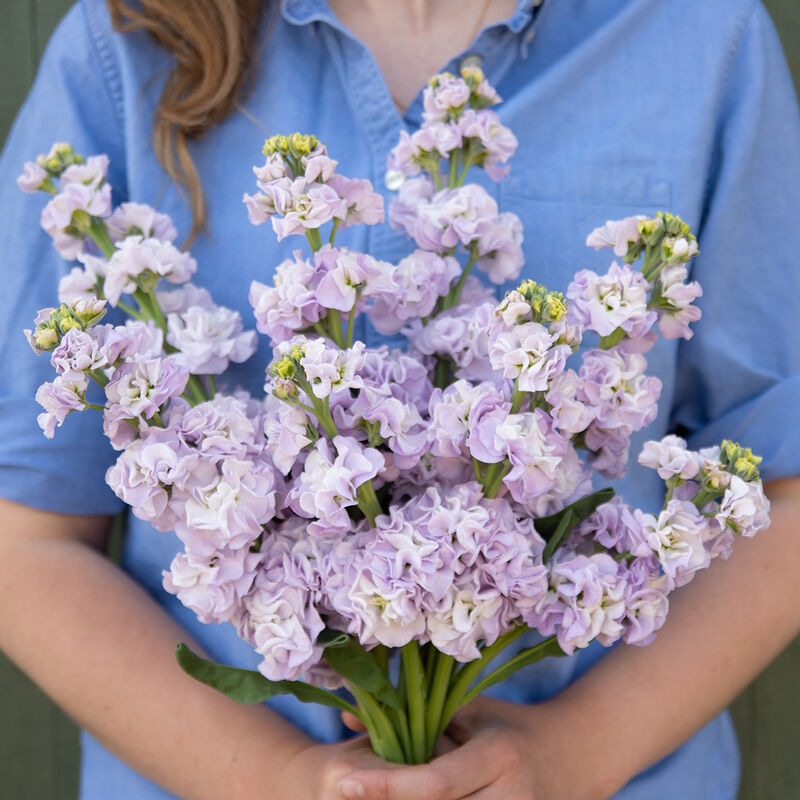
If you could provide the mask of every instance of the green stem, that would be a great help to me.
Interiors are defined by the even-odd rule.
[[[464,699],[473,683],[488,664],[504,649],[528,630],[527,626],[518,626],[497,639],[492,645],[484,648],[479,659],[465,664],[456,675],[453,681],[441,714],[437,739],[441,736],[455,714],[464,705]]]
[[[427,753],[426,740],[425,699],[424,695],[425,673],[420,656],[418,642],[414,639],[401,649],[402,668],[405,674],[408,700],[408,715],[411,735],[412,755],[412,763],[420,764],[425,762]]]
[[[514,386],[512,392],[512,405],[510,413],[515,414],[519,412],[527,394],[518,388],[519,384],[519,377],[517,377],[514,382]]]
[[[598,349],[606,350],[620,343],[626,336],[626,332],[623,328],[618,327],[608,335],[601,338],[598,344]]]
[[[88,232],[89,236],[96,244],[106,258],[110,259],[116,250],[116,248],[108,233],[104,222],[98,218],[93,218],[91,225]]]
[[[334,219],[331,231],[328,242],[332,247],[334,244],[337,232],[342,220]]]
[[[448,187],[451,189],[456,188],[458,181],[458,172],[460,150],[457,150],[450,153],[449,162]]]
[[[214,375],[208,375],[207,378],[209,388],[208,393],[211,398],[215,397],[217,393],[216,379],[215,379]]]
[[[436,189],[439,191],[443,188],[440,174],[438,168],[437,168],[433,170],[432,169],[431,174],[433,178]]]
[[[494,498],[502,483],[503,479],[511,469],[511,463],[505,460],[491,465],[487,470],[484,477],[484,496],[489,499]]]
[[[356,308],[358,303],[360,291],[357,291],[355,302],[349,314],[346,334],[345,347],[350,348],[353,346],[354,330],[355,320],[357,315]]]
[[[104,387],[108,384],[109,380],[103,372],[99,369],[93,369],[88,372],[89,377],[93,379],[100,387]]]
[[[207,401],[208,398],[200,380],[196,375],[190,375],[187,384],[187,390],[190,395],[192,404],[197,405]]]
[[[472,250],[469,260],[457,282],[444,299],[443,304],[443,310],[449,309],[457,306],[465,283],[477,259],[477,254]]]
[[[391,762],[401,764],[406,763],[403,751],[394,729],[387,715],[381,706],[369,692],[364,691],[348,683],[347,687],[356,700],[359,708],[364,717],[364,721],[367,727],[374,752],[380,757]]]
[[[105,407],[94,403],[89,402],[84,400],[84,408],[87,409],[95,410],[103,412],[105,409]]]
[[[314,253],[321,249],[322,245],[320,234],[318,229],[314,228],[306,229],[306,236],[312,251]]]
[[[426,716],[426,740],[428,749],[426,754],[428,759],[432,758],[434,749],[438,740],[438,734],[441,717],[448,690],[453,669],[455,665],[455,661],[452,656],[437,651],[433,682],[428,697]]]
[[[462,162],[463,166],[458,178],[456,185],[458,187],[463,186],[467,173],[469,169],[472,165],[472,160],[469,156],[465,156]]]
[[[117,307],[119,308],[129,315],[135,319],[142,321],[146,321],[147,317],[121,301],[117,301]]]
[[[442,389],[446,388],[450,382],[450,365],[446,355],[445,357],[438,355],[440,356],[436,356],[436,362],[434,372],[434,386]]]
[[[356,492],[358,500],[358,506],[374,528],[376,517],[383,514],[383,512],[371,481],[372,480],[368,480],[357,488]]]
[[[341,348],[345,348],[342,326],[341,312],[337,309],[328,309],[327,318],[330,335],[330,338]]]

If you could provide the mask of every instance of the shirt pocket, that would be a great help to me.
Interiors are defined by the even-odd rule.
[[[673,191],[671,183],[644,171],[639,172],[627,165],[622,169],[573,166],[568,169],[535,166],[512,161],[510,173],[499,187],[500,210],[514,212],[521,220],[524,230],[523,250],[526,258],[521,277],[547,282],[554,289],[564,290],[576,271],[584,267],[604,270],[614,257],[610,250],[598,253],[585,247],[586,236],[595,228],[610,220],[620,219],[637,214],[654,215],[658,210],[675,211],[671,207]]]

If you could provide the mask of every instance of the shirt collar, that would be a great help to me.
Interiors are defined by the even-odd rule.
[[[325,21],[331,23],[336,27],[342,27],[329,7],[327,0],[281,0],[281,12],[283,16],[289,23],[297,25],[304,25],[317,21]],[[546,0],[517,0],[516,7],[511,17],[504,21],[496,24],[505,26],[515,33],[519,33],[525,29],[532,20],[536,12]]]

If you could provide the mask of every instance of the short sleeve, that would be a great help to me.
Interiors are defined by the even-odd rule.
[[[70,414],[52,441],[44,438],[35,418],[41,410],[33,398],[38,386],[56,375],[46,355],[36,356],[27,344],[22,329],[29,328],[38,309],[57,305],[57,281],[72,267],[60,257],[39,225],[41,211],[48,199],[42,194],[23,194],[15,184],[25,162],[48,150],[54,141],[68,141],[83,155],[107,153],[111,159],[109,178],[115,190],[114,202],[125,199],[124,153],[119,86],[106,33],[102,31],[104,9],[102,3],[87,0],[74,6],[59,25],[46,49],[34,85],[13,126],[0,159],[0,206],[3,222],[4,246],[0,255],[0,355],[4,369],[0,390],[0,496],[39,509],[79,514],[110,514],[122,506],[104,482],[104,473],[115,456],[103,435],[101,414],[91,411]]]
[[[800,474],[800,172],[800,125],[796,96],[777,34],[764,8],[756,3],[752,14],[741,29],[738,44],[731,56],[725,90],[721,93],[716,145],[704,215],[698,233],[701,253],[696,260],[693,277],[703,286],[702,319],[694,325],[695,337],[679,347],[673,423],[688,432],[692,447],[707,446],[728,438],[736,439],[764,458],[762,473],[766,480]]]

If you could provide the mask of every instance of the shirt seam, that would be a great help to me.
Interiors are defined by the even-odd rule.
[[[96,56],[103,74],[103,84],[110,100],[124,143],[124,109],[121,77],[111,50],[110,43],[101,30],[96,16],[96,12],[91,8],[89,0],[85,0],[82,4],[88,32]]]

